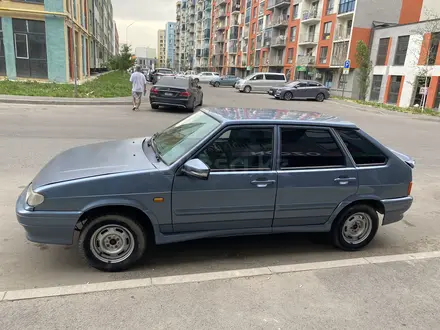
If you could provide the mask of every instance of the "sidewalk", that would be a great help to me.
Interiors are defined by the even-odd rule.
[[[71,98],[49,97],[28,96],[8,95],[0,95],[0,103],[28,104],[35,104],[58,105],[132,105],[132,97],[103,98]]]
[[[138,280],[138,288],[42,298],[0,302],[0,329],[150,329],[333,329],[437,329],[440,322],[440,253],[420,254],[385,257],[362,258],[309,264],[280,266],[232,272],[201,274],[173,277]],[[122,281],[126,288],[129,281]],[[14,294],[9,294],[9,298],[14,298]]]

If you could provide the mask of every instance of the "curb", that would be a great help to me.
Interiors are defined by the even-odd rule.
[[[98,99],[98,100],[94,99],[94,101],[88,100],[62,100],[58,99],[50,100],[34,99],[36,100],[30,99],[0,99],[0,103],[11,104],[31,104],[54,105],[95,105],[93,106],[100,105],[98,106],[107,105],[132,105],[132,101],[128,101],[120,100],[122,101],[113,100],[109,100],[103,99],[102,101]]]
[[[440,251],[393,255],[379,256],[328,261],[264,267],[216,272],[148,278],[97,283],[44,288],[17,290],[0,292],[0,302],[25,300],[32,299],[74,295],[107,291],[141,288],[153,286],[173,285],[177,284],[202,282],[219,280],[243,278],[257,276],[271,276],[279,274],[300,272],[365,265],[422,260],[427,259],[440,258]]]

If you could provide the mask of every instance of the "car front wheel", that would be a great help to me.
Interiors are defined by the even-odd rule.
[[[332,241],[335,246],[343,250],[350,251],[358,250],[369,244],[373,239],[377,232],[379,223],[378,215],[375,209],[368,205],[363,204],[359,204],[350,207],[341,213],[333,223],[331,235]]]
[[[249,86],[245,86],[244,91],[246,93],[250,93],[251,91],[251,87]]]
[[[290,92],[286,92],[284,95],[283,99],[284,97],[284,101],[285,100],[289,101],[292,100],[293,96],[294,95]]]
[[[323,93],[319,93],[316,97],[316,100],[319,102],[323,102],[325,99],[325,95]]]
[[[99,270],[109,272],[114,272],[126,270],[139,261],[146,251],[147,247],[147,236],[143,228],[138,222],[131,218],[123,215],[113,214],[105,214],[89,220],[81,231],[78,243],[80,253],[88,262],[90,266]]]

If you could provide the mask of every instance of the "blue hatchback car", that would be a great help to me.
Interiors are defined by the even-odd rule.
[[[359,250],[371,242],[380,226],[400,221],[413,202],[411,195],[413,160],[407,156],[387,148],[353,124],[334,117],[316,113],[278,110],[229,108],[206,108],[184,119],[152,137],[100,143],[73,148],[58,155],[43,168],[18,198],[16,211],[19,223],[23,226],[29,240],[40,243],[69,245],[74,243],[74,233],[79,232],[78,247],[91,266],[104,271],[122,271],[136,263],[153,244],[162,244],[218,236],[296,232],[326,232],[336,247],[346,250]]]

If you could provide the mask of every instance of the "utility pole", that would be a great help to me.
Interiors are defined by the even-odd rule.
[[[133,22],[126,27],[125,38],[126,44],[128,47],[128,28],[132,26],[132,25],[136,23],[136,21]]]
[[[78,95],[78,86],[77,67],[77,63],[75,35],[75,26],[74,17],[73,4],[73,0],[70,0],[70,6],[71,16],[70,14],[71,22],[71,28],[72,46],[74,65],[74,97],[76,98]]]

